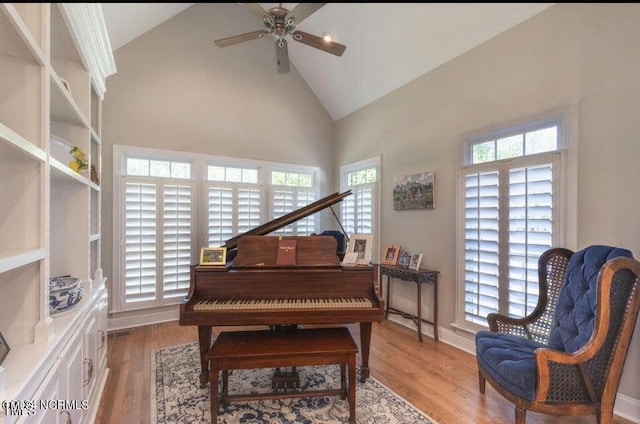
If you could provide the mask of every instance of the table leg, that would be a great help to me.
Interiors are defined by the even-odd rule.
[[[434,328],[434,337],[435,341],[438,341],[438,284],[437,279],[434,284],[433,308],[434,312],[433,324]]]
[[[420,342],[424,341],[423,340],[421,328],[422,319],[421,316],[421,305],[422,301],[421,290],[421,284],[418,278],[417,285],[417,323],[418,337]]]
[[[391,276],[387,275],[387,288],[386,297],[385,314],[385,318],[388,318],[389,306],[390,288],[391,288],[390,277]]]

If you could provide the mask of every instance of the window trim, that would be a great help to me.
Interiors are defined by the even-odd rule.
[[[519,161],[523,158],[554,154],[560,154],[559,191],[557,197],[559,204],[557,228],[561,229],[555,242],[560,246],[575,250],[577,245],[577,129],[578,101],[573,101],[552,109],[488,128],[461,135],[461,145],[460,167],[458,172],[456,220],[456,246],[455,277],[456,284],[455,321],[452,326],[464,332],[474,333],[487,327],[465,321],[464,301],[465,297],[465,273],[464,234],[465,204],[464,199],[466,170],[471,167],[481,169],[496,162]],[[477,143],[516,134],[536,129],[550,123],[558,125],[558,150],[496,161],[476,164],[471,164],[471,146]]]

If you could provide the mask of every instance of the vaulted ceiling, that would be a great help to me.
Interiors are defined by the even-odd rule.
[[[348,46],[341,58],[295,42],[289,42],[289,54],[291,62],[333,119],[337,120],[372,102],[553,5],[548,3],[328,3],[297,26],[300,30],[320,36],[330,33],[335,41]],[[101,3],[112,47],[114,51],[195,3]],[[262,21],[255,15],[255,31],[263,28]],[[279,3],[259,3],[266,11]],[[265,49],[273,40],[259,39],[251,43],[265,43]],[[292,10],[298,3],[282,3],[283,7]],[[224,35],[231,36],[253,30],[244,28],[236,33]],[[275,65],[264,72],[276,72]],[[237,8],[245,7],[238,2]],[[253,14],[246,9],[247,16]]]

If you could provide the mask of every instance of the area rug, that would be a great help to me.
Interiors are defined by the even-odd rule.
[[[152,354],[151,422],[161,424],[198,424],[211,423],[209,387],[203,389],[199,388],[199,355],[197,342],[154,350]],[[285,424],[348,423],[348,402],[336,396],[301,398],[230,403],[220,410],[217,423],[234,424]],[[436,422],[373,377],[369,377],[365,383],[358,382],[356,390],[356,418],[358,424],[414,424],[436,424]],[[270,392],[273,369],[254,370],[233,370],[229,376],[229,394]],[[300,389],[334,388],[339,387],[339,365],[299,367]]]

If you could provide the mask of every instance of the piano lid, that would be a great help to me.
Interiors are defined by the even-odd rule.
[[[286,226],[296,221],[304,218],[339,202],[344,198],[352,194],[351,189],[342,193],[336,192],[319,200],[301,208],[252,229],[244,233],[231,238],[226,241],[223,246],[229,250],[238,247],[238,240],[242,237],[255,235],[256,236],[263,236]],[[334,256],[335,254],[335,246],[334,248]]]

